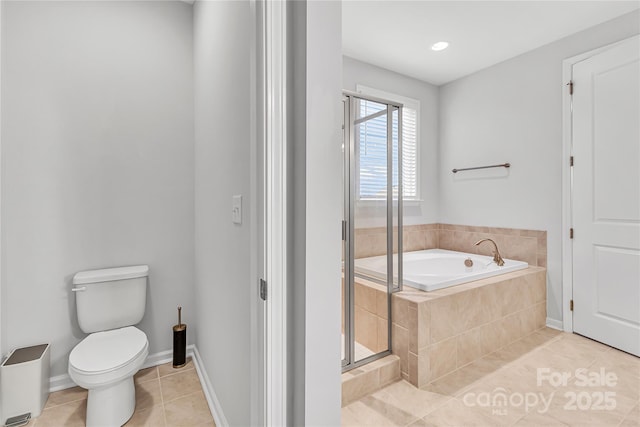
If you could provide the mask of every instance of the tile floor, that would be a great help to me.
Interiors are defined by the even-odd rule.
[[[640,426],[640,359],[583,337],[543,328],[504,348],[434,381],[419,390],[405,381],[399,381],[342,408],[342,426],[349,426],[563,426]]]
[[[202,390],[201,385],[192,361],[190,359],[185,367],[175,370],[170,363],[142,370],[135,376],[136,390],[136,410],[126,426],[151,426],[155,427],[166,426],[192,426],[215,427],[214,422]],[[45,427],[69,427],[85,425],[87,391],[79,387],[69,389],[51,393],[42,414],[30,422],[28,426]]]

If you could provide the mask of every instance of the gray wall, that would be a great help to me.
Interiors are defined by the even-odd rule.
[[[341,2],[308,1],[307,5],[306,24],[306,89],[305,180],[305,301],[305,397],[305,426],[331,426],[340,425],[340,335],[341,262],[342,178],[340,174],[342,159],[342,124],[341,91],[342,87],[341,22]]]
[[[290,231],[288,235],[289,251],[289,270],[288,297],[293,303],[288,306],[288,317],[295,320],[287,325],[288,355],[290,370],[288,374],[288,411],[287,416],[290,424],[297,426],[305,425],[305,336],[306,332],[305,311],[305,286],[300,286],[305,282],[306,268],[305,264],[306,254],[306,143],[307,119],[306,115],[307,53],[307,2],[303,1],[289,2],[291,6],[287,28],[293,36],[288,41],[292,54],[289,58],[287,71],[291,77],[288,83],[288,127],[289,134],[288,147],[290,159],[290,169],[295,179],[289,180],[288,189],[294,195],[288,200],[290,217],[292,218]]]
[[[404,225],[433,223],[438,221],[438,106],[439,91],[438,87],[425,82],[347,57],[343,57],[343,89],[355,91],[358,84],[419,100],[421,113],[420,122],[420,196],[421,202],[417,203],[407,201],[404,205]],[[376,216],[380,209],[359,207],[357,215],[359,219],[356,227],[384,226],[386,222],[386,216]]]
[[[562,243],[561,239],[562,201],[561,187],[562,155],[562,91],[566,90],[562,76],[562,60],[640,33],[640,13],[636,11],[478,72],[441,87],[440,144],[440,220],[447,223],[548,230],[548,317],[560,321],[562,317]],[[496,179],[473,179],[487,174],[451,174],[451,168],[498,163],[510,161],[512,166],[508,173],[498,171],[491,173]]]
[[[340,323],[341,205],[342,193],[340,172],[342,160],[342,106],[341,4],[337,2],[308,1],[304,2],[291,2],[290,26],[293,57],[289,66],[291,77],[288,81],[288,90],[292,90],[289,106],[291,125],[288,143],[291,149],[291,161],[288,168],[293,178],[292,220],[289,225],[293,258],[289,287],[293,307],[290,307],[289,354],[290,366],[289,375],[290,411],[288,424],[298,426],[340,426]]]
[[[251,279],[250,268],[251,253],[249,217],[251,125],[250,76],[251,35],[254,24],[249,1],[197,1],[194,6],[195,111],[195,220],[197,320],[199,327],[196,337],[197,345],[207,372],[222,406],[228,422],[232,425],[251,425],[251,321],[250,300],[257,294]],[[243,225],[236,225],[231,222],[231,201],[234,194],[243,195]]]
[[[2,57],[2,279],[3,353],[12,348],[43,342],[52,342],[52,376],[66,373],[68,352],[85,336],[77,326],[74,297],[70,291],[72,275],[81,270],[136,264],[150,265],[148,298],[145,316],[139,327],[147,333],[151,353],[170,349],[177,304],[183,305],[186,323],[194,319],[193,138],[192,6],[178,2],[7,2],[3,12]]]

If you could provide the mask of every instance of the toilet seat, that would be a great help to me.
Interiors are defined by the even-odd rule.
[[[86,388],[94,388],[109,385],[137,372],[144,362],[148,354],[148,341],[144,332],[132,326],[123,328],[99,332],[91,334],[78,344],[72,351],[69,357],[69,373],[72,379],[80,386]]]

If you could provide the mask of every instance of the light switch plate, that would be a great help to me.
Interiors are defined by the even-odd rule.
[[[232,222],[235,224],[242,224],[242,196],[240,195],[234,195],[232,198]]]

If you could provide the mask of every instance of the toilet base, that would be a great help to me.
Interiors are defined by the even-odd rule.
[[[118,427],[123,425],[130,419],[134,412],[135,408],[135,389],[133,376],[129,376],[123,380],[109,386],[95,389],[89,389],[88,393],[87,404],[86,427]]]

